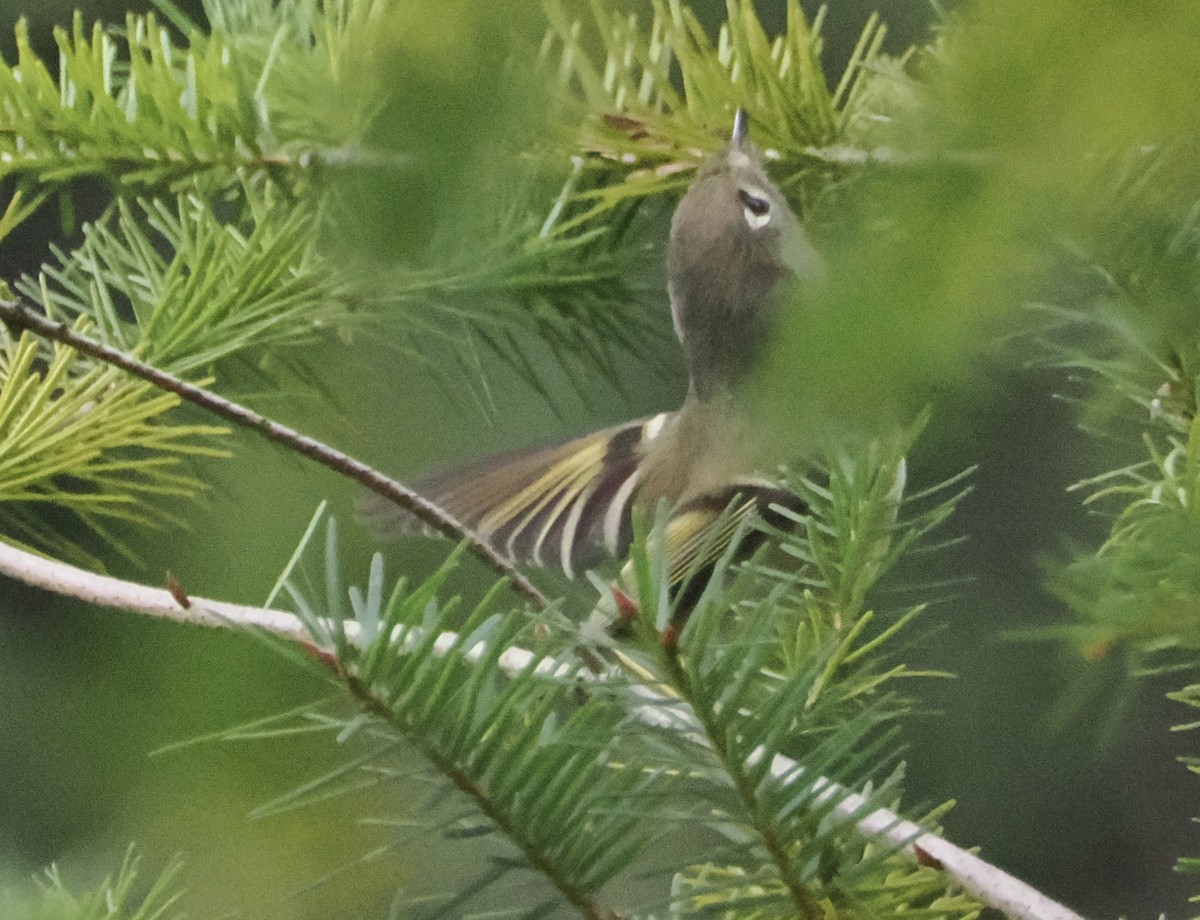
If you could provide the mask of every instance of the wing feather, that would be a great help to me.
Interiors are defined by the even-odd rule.
[[[514,559],[559,567],[569,577],[600,560],[605,550],[618,556],[624,553],[631,538],[630,510],[639,484],[639,467],[649,442],[662,430],[662,420],[658,417],[601,430],[559,445],[495,457],[430,480],[418,489]]]
[[[427,480],[417,488],[515,560],[559,567],[569,578],[602,560],[605,552],[621,558],[632,540],[632,508],[639,498],[648,450],[671,428],[672,415],[666,414],[601,430],[561,444],[494,457]],[[671,590],[684,610],[695,604],[708,579],[708,573],[725,552],[746,516],[756,513],[773,523],[787,526],[782,516],[769,509],[774,503],[802,513],[807,509],[794,495],[762,481],[753,480],[734,483],[684,501],[670,519],[665,537]],[[397,509],[367,506],[368,514],[396,530]],[[763,541],[761,533],[750,533],[742,547],[747,555]]]
[[[784,507],[797,514],[804,514],[808,509],[806,503],[790,492],[763,482],[741,482],[701,495],[684,503],[668,522],[663,551],[669,560],[668,584],[679,610],[689,610],[695,605],[708,581],[711,571],[727,550],[742,522],[753,513],[776,526],[791,527],[790,519],[772,509],[772,504]],[[761,531],[750,531],[739,547],[739,557],[749,556],[764,542],[765,536]]]

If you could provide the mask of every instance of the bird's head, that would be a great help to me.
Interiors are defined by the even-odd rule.
[[[780,281],[811,278],[820,272],[820,261],[801,224],[778,187],[768,177],[756,150],[748,139],[746,114],[739,108],[730,145],[702,167],[673,216],[668,255],[668,275],[675,329],[685,349],[695,392],[703,400],[716,388],[733,382],[756,358],[773,324]]]

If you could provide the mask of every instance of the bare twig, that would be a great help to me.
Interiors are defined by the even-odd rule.
[[[0,541],[0,572],[24,583],[100,605],[205,626],[253,625],[294,641],[312,641],[299,619],[289,612],[237,605],[203,598],[184,598],[168,590],[148,587],[89,572],[17,548]],[[822,777],[817,784],[821,797],[836,799],[835,810],[853,821],[863,835],[900,847],[916,862],[943,870],[948,879],[984,903],[1003,912],[1013,920],[1084,920],[1081,916],[982,859],[884,808],[872,808],[868,799]],[[687,734],[699,744],[706,744],[693,712],[679,700],[642,686],[638,691],[647,702],[633,713],[642,722]],[[502,670],[511,676],[523,672],[537,657],[528,650],[513,647],[505,650],[498,661]],[[772,762],[773,776],[799,776],[795,761],[777,755]],[[448,632],[439,636],[436,648],[443,653],[456,645],[459,636]],[[482,641],[466,652],[468,659],[478,660],[487,649]],[[543,658],[538,668],[549,673],[562,665]],[[356,622],[344,623],[347,637],[356,638]],[[585,670],[575,675],[579,680],[595,679]]]
[[[430,527],[456,540],[465,540],[474,554],[502,576],[510,580],[515,590],[542,608],[550,602],[515,565],[470,528],[434,502],[362,462],[319,441],[280,424],[245,407],[181,380],[168,373],[82,335],[16,301],[0,299],[0,318],[45,338],[61,343],[98,360],[117,367],[228,421],[250,429],[356,482],[384,498],[404,508]]]
[[[307,631],[297,616],[289,612],[192,597],[183,597],[180,591],[147,586],[88,571],[0,542],[0,572],[20,582],[64,596],[76,598],[98,606],[121,609],[186,624],[217,627],[233,624],[261,628],[282,637],[299,641],[311,641]]]

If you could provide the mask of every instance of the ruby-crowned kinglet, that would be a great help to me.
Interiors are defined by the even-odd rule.
[[[747,115],[739,109],[729,146],[702,167],[677,209],[672,220],[667,266],[674,327],[685,352],[690,390],[681,409],[598,431],[562,444],[487,460],[433,482],[434,500],[515,560],[559,566],[570,578],[602,557],[602,548],[619,558],[627,551],[632,535],[632,513],[635,506],[651,513],[664,501],[673,509],[665,544],[674,584],[722,552],[739,520],[754,509],[766,514],[771,503],[797,507],[797,498],[754,477],[767,446],[740,397],[739,386],[764,352],[782,303],[781,286],[818,276],[822,263],[778,187],[769,179],[747,135]],[[718,520],[723,534],[713,534]]]

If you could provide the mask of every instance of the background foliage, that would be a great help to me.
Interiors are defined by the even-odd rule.
[[[1173,759],[1190,741],[1166,730],[1188,712],[1162,697],[1191,679],[1162,669],[1190,664],[1197,530],[1183,510],[1197,482],[1187,446],[1195,425],[1195,134],[1196,12],[1185,3],[1088,8],[1060,3],[977,4],[955,11],[908,70],[885,58],[871,64],[881,78],[847,96],[843,126],[788,116],[799,105],[763,73],[741,74],[760,99],[756,124],[829,260],[832,283],[786,335],[762,394],[797,449],[830,424],[866,430],[933,401],[933,418],[911,461],[922,483],[980,464],[958,526],[971,540],[901,580],[972,574],[935,613],[945,627],[909,664],[954,670],[960,678],[920,688],[933,717],[907,725],[910,797],[960,803],[944,820],[950,836],[1091,914],[1176,909],[1188,888],[1169,869],[1193,844],[1194,787]],[[641,93],[638,123],[588,120],[572,204],[544,223],[567,172],[546,171],[521,151],[571,146],[580,111],[547,105],[532,65],[512,65],[507,43],[542,43],[541,8],[523,3],[496,14],[453,3],[437,15],[398,11],[376,35],[348,22],[343,45],[288,43],[307,5],[279,4],[278,30],[225,22],[247,70],[228,74],[199,44],[185,98],[137,97],[156,136],[128,136],[128,113],[95,103],[88,117],[109,129],[108,141],[37,174],[25,204],[50,182],[67,187],[2,242],[0,267],[9,282],[48,263],[47,283],[22,289],[69,317],[97,278],[118,294],[97,331],[134,349],[128,315],[152,324],[157,303],[195,312],[192,339],[147,345],[147,357],[180,370],[217,368],[222,388],[384,467],[406,473],[508,444],[535,442],[676,404],[682,389],[662,301],[661,248],[669,207],[700,147],[718,144],[703,116],[725,100],[699,97],[684,118],[656,115],[671,86],[633,65],[607,86],[578,67],[572,78],[588,109],[618,108]],[[388,839],[384,828],[352,825],[335,803],[248,824],[245,813],[336,762],[326,747],[304,740],[197,748],[147,759],[147,750],[306,702],[315,686],[249,643],[72,607],[11,586],[0,625],[1,867],[19,879],[54,859],[86,883],[110,873],[131,838],[156,859],[185,850],[192,914],[311,917],[369,914],[405,879],[427,880],[457,846],[437,838],[297,898],[286,895]],[[171,540],[147,534],[124,514],[25,518],[70,533],[75,551],[147,581],[169,568],[196,594],[261,601],[321,496],[350,509],[353,490],[269,449],[238,439],[232,459],[194,458],[171,472],[173,488],[207,483],[205,502],[157,504]],[[266,314],[239,314],[260,278],[220,270],[250,250],[300,266]],[[823,64],[832,76],[853,56],[864,14],[838,2],[825,15]],[[58,98],[50,22],[71,26],[68,9],[30,8],[29,39],[49,70],[18,89]],[[104,230],[121,260],[61,259],[49,246],[89,253],[83,229],[117,190],[128,199]],[[203,194],[227,197],[234,220],[215,228],[198,211],[149,201],[194,179]],[[326,178],[338,188],[326,214],[296,210],[294,226],[256,220]],[[121,22],[127,7],[86,7],[74,49],[80,74],[105,50],[92,19]],[[927,39],[924,9],[886,10],[892,52]],[[1117,520],[1087,517],[1067,485],[1114,469],[1125,473],[1097,482]],[[564,3],[542,55],[558,62],[584,10]],[[121,247],[121,221],[150,215],[157,232],[153,248]],[[414,541],[403,546],[404,563],[417,577],[436,568],[442,549]],[[111,557],[80,522],[116,537],[142,561]],[[137,63],[148,87],[167,61],[149,42]],[[786,5],[759,4],[768,33],[786,27]],[[290,311],[295,339],[270,341],[277,312]],[[365,569],[367,538],[346,533],[345,552]],[[303,230],[310,219],[337,229],[310,245]],[[710,36],[725,11],[694,5]],[[10,165],[2,171],[6,193],[32,176]],[[1014,644],[1013,628],[1067,641]],[[596,33],[586,32],[575,60],[599,53]],[[879,157],[867,170],[831,144]],[[1085,399],[1082,413],[1051,398],[1063,390]],[[208,420],[181,411],[179,437]],[[157,157],[110,157],[133,143]],[[1036,324],[1055,345],[1048,350],[1025,333]],[[616,15],[600,22],[612,35],[629,26]],[[81,82],[76,106],[103,94]],[[1104,439],[1075,432],[1079,416]]]

